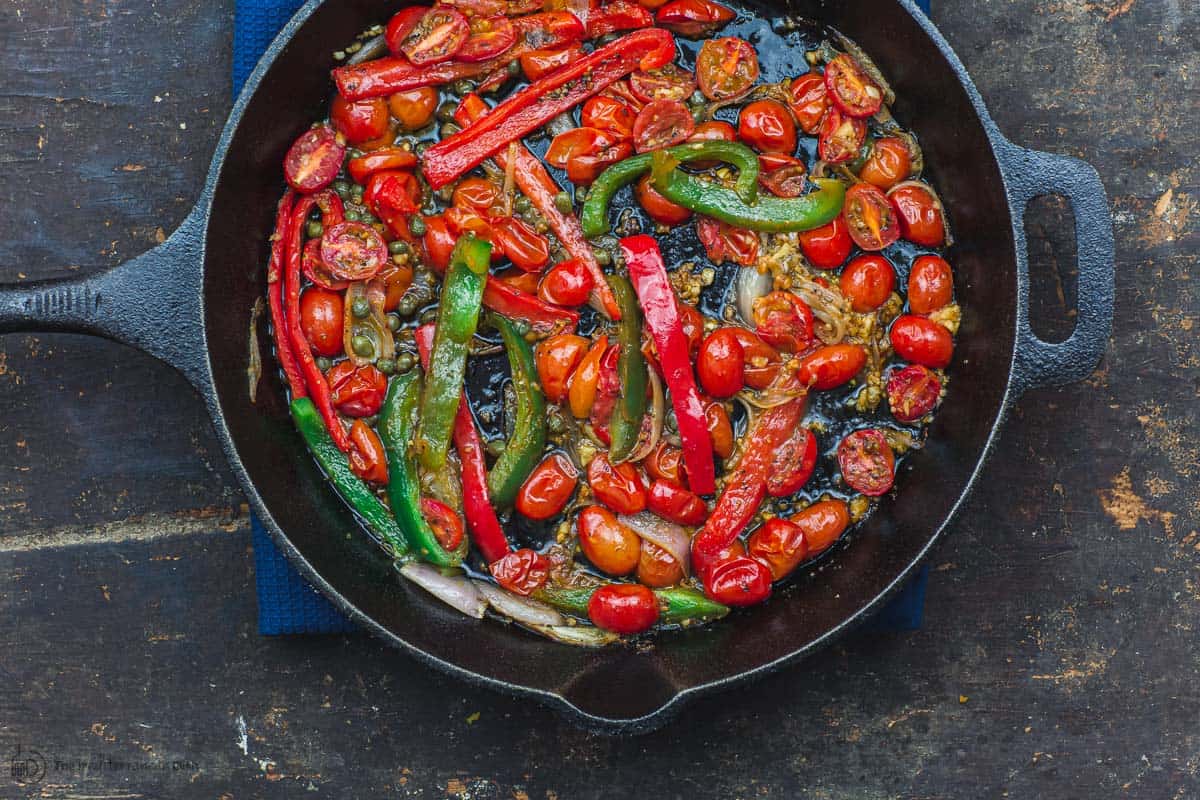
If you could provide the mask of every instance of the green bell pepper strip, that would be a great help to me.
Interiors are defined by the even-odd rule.
[[[421,394],[422,382],[419,371],[415,369],[391,379],[377,428],[388,458],[389,481],[387,489],[389,502],[409,547],[418,557],[435,565],[445,567],[457,566],[461,563],[469,544],[466,536],[457,551],[449,552],[442,547],[421,511],[420,485],[417,466],[409,451],[416,422],[416,411]]]
[[[817,191],[795,198],[760,197],[754,205],[747,204],[732,191],[676,169],[661,151],[654,154],[654,187],[668,200],[693,211],[745,229],[768,232],[795,232],[811,230],[829,223],[842,211],[846,188],[841,181],[830,179],[815,179]]]
[[[489,318],[500,332],[508,357],[516,403],[516,418],[513,432],[503,452],[488,475],[488,493],[494,505],[500,508],[508,507],[513,503],[521,486],[541,459],[546,441],[546,425],[545,398],[539,383],[533,350],[511,321],[493,313]]]
[[[452,253],[442,286],[430,364],[420,405],[419,425],[416,442],[418,458],[423,469],[433,471],[444,468],[465,377],[469,345],[477,327],[490,260],[491,244],[469,235],[458,240]]]
[[[615,465],[629,458],[637,445],[647,407],[646,394],[648,383],[648,369],[641,345],[642,313],[634,290],[627,277],[615,275],[608,278],[622,315],[618,330],[620,348],[617,369],[621,392],[609,420],[610,440],[609,460]]]
[[[729,613],[729,608],[708,598],[699,591],[682,586],[653,590],[659,602],[660,612],[659,621],[664,624],[681,624],[685,622],[705,622],[721,618]],[[547,586],[534,591],[533,597],[568,613],[583,617],[588,617],[588,604],[593,593],[598,587],[551,587]]]
[[[290,407],[292,417],[308,447],[341,496],[367,524],[393,558],[404,555],[410,549],[401,525],[370,487],[353,472],[347,457],[337,446],[330,435],[319,412],[310,398],[302,397],[294,400]]]
[[[608,210],[612,198],[618,190],[651,170],[654,153],[644,153],[625,159],[610,166],[593,182],[581,212],[581,223],[584,235],[590,238],[609,232]],[[754,151],[740,143],[718,140],[679,144],[664,151],[674,163],[702,160],[727,162],[735,166],[739,172],[734,191],[745,203],[753,204],[758,196],[759,160]]]

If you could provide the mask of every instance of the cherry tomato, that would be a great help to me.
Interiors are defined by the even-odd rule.
[[[908,285],[908,302],[913,314],[928,314],[943,308],[953,300],[953,275],[949,264],[939,256],[926,255],[916,258],[909,274]]]
[[[876,141],[867,160],[859,171],[859,178],[885,191],[907,178],[911,170],[911,154],[907,142],[897,137],[886,137]]]
[[[605,454],[601,453],[594,458],[588,467],[587,475],[589,484],[596,499],[615,512],[628,515],[640,512],[646,508],[647,498],[647,490],[643,479],[636,467],[629,463],[613,465]]]
[[[544,159],[551,166],[567,171],[569,179],[576,183],[590,183],[606,166],[628,156],[633,149],[626,143],[621,141],[611,133],[597,129],[581,127],[563,132],[553,139]]]
[[[557,334],[538,343],[535,348],[535,361],[540,383],[547,400],[556,404],[561,402],[567,397],[567,386],[570,378],[586,354],[589,342],[582,337],[572,334]]]
[[[516,510],[527,518],[537,520],[546,520],[558,515],[566,505],[574,493],[578,479],[578,474],[573,464],[563,455],[555,453],[549,456],[536,467],[522,485],[515,500]]]
[[[325,375],[331,390],[333,403],[341,413],[351,417],[367,417],[375,415],[381,408],[387,387],[387,378],[371,364],[358,367],[348,360],[334,365]]]
[[[895,272],[890,262],[884,257],[877,255],[863,255],[852,260],[842,272],[839,283],[842,294],[851,301],[852,310],[859,313],[867,313],[875,310],[884,304],[895,288]]]
[[[807,260],[815,267],[823,269],[836,269],[843,264],[853,248],[853,241],[850,236],[848,227],[843,216],[839,215],[831,222],[823,226],[799,234],[801,248]]]
[[[663,588],[678,584],[684,577],[684,572],[678,561],[666,550],[644,539],[641,543],[639,560],[636,575],[638,581],[644,585],[654,588]]]
[[[806,484],[813,472],[818,456],[817,442],[815,436],[808,429],[797,426],[771,455],[771,463],[767,481],[767,493],[773,497],[786,497],[796,493]]]
[[[470,233],[481,239],[491,242],[493,238],[494,232],[492,224],[487,217],[475,210],[467,207],[456,205],[446,210],[443,215],[447,226],[456,237],[460,237]],[[503,258],[504,252],[503,247],[492,247],[491,260],[496,261]]]
[[[711,599],[729,606],[747,606],[762,602],[770,596],[772,575],[769,569],[759,562],[747,556],[736,556],[711,568],[704,580],[704,593]]]
[[[819,131],[821,123],[830,102],[823,76],[819,73],[811,72],[794,79],[789,88],[790,99],[789,106],[802,130],[809,135],[814,135]]]
[[[827,549],[837,540],[850,524],[849,509],[844,501],[835,499],[817,502],[790,518],[790,521],[797,525],[804,531],[808,552],[808,557],[812,557]]]
[[[388,473],[386,455],[383,445],[377,434],[360,419],[356,419],[350,427],[349,436],[352,446],[347,455],[352,471],[363,480],[373,483],[382,484],[388,481]]]
[[[691,304],[678,300],[676,304],[680,323],[680,327],[688,341],[689,353],[694,356],[698,350],[704,336],[704,319],[700,312]]]
[[[844,385],[857,375],[866,364],[867,354],[862,346],[855,344],[839,344],[820,347],[802,360],[798,372],[799,381],[818,391],[829,390]]]
[[[391,116],[396,119],[402,129],[409,131],[421,130],[433,120],[439,97],[438,90],[432,87],[423,87],[391,94],[387,101]]]
[[[696,75],[700,90],[709,100],[718,101],[737,99],[750,91],[759,75],[759,66],[756,51],[747,41],[734,37],[724,37],[704,41],[696,60]]]
[[[677,225],[687,221],[692,215],[691,210],[676,204],[662,196],[653,185],[653,176],[648,173],[637,182],[635,189],[635,196],[642,207],[655,222],[666,225]]]
[[[705,411],[706,422],[714,452],[719,457],[723,459],[728,458],[732,455],[734,447],[734,434],[731,421],[724,406],[716,402],[712,402],[707,407]]]
[[[735,14],[731,9],[708,0],[672,0],[659,9],[656,15],[658,25],[686,37],[699,38],[705,36],[734,19]]]
[[[798,197],[804,193],[807,183],[806,177],[807,169],[803,161],[783,154],[766,153],[759,156],[760,167],[759,184],[776,196],[790,198]]]
[[[454,56],[456,61],[477,62],[493,58],[509,50],[516,42],[516,30],[512,23],[504,15],[488,16],[487,17],[473,16],[468,21],[470,36]]]
[[[738,136],[743,142],[761,152],[777,152],[789,154],[795,151],[797,143],[796,125],[789,110],[781,103],[770,99],[754,101],[746,105],[739,114]]]
[[[585,19],[588,39],[602,36],[619,31],[624,31],[652,27],[654,17],[641,5],[630,0],[612,0],[597,8],[594,4],[587,12]]]
[[[594,566],[607,574],[616,576],[629,574],[636,569],[640,555],[640,537],[627,526],[619,522],[614,514],[606,508],[596,505],[590,505],[581,510],[577,518],[578,538],[583,553]]]
[[[626,105],[633,111],[634,115],[644,106],[645,101],[634,94],[632,90],[628,79],[623,79],[615,82],[605,89],[601,94]]]
[[[852,433],[842,440],[837,449],[837,456],[844,480],[850,488],[869,496],[879,496],[890,490],[894,482],[894,454],[883,433],[875,429],[862,429]]]
[[[549,243],[546,237],[538,233],[522,220],[516,217],[501,217],[493,225],[493,240],[515,266],[528,272],[537,272],[544,268],[550,259]]]
[[[520,65],[526,77],[531,81],[535,81],[583,56],[583,52],[577,44],[570,47],[559,49],[535,50],[524,53],[520,56]],[[590,124],[584,121],[584,125]]]
[[[390,51],[397,56],[403,56],[402,45],[405,39],[430,9],[426,6],[413,6],[398,11],[389,21],[385,30],[385,40]]]
[[[465,534],[462,520],[456,511],[446,504],[436,499],[424,496],[421,500],[421,512],[426,521],[430,526],[438,543],[448,551],[453,551],[461,545]]]
[[[602,335],[592,345],[569,380],[568,385],[568,401],[572,414],[578,419],[588,418],[595,401],[600,371],[600,364],[608,348],[608,338]]]
[[[698,123],[688,141],[695,142],[720,140],[725,141],[736,141],[736,130],[732,124],[719,120],[713,120]],[[711,160],[697,160],[688,163],[693,167],[700,170],[713,168],[721,162]]]
[[[943,326],[927,318],[913,315],[902,315],[893,323],[890,333],[890,338],[893,348],[900,357],[908,361],[936,369],[945,367],[950,363],[953,353],[954,342],[950,332]]]
[[[881,109],[884,97],[883,92],[854,58],[847,54],[840,54],[827,63],[825,70],[825,82],[833,100],[845,115],[857,118],[871,117]]]
[[[630,91],[645,104],[657,100],[670,100],[683,101],[691,97],[696,88],[696,82],[692,74],[680,68],[672,62],[657,69],[649,71],[640,70],[632,73],[629,79]]]
[[[628,104],[607,95],[596,95],[586,101],[581,112],[581,125],[602,131],[619,139],[632,138],[634,123],[638,114]]]
[[[767,343],[784,352],[795,353],[803,351],[812,342],[814,322],[811,308],[798,296],[789,291],[773,291],[753,301],[753,314],[757,334]]]
[[[494,277],[528,294],[538,294],[538,275],[534,273],[528,273],[515,267],[510,268],[493,273]]]
[[[289,148],[284,161],[285,178],[290,186],[301,193],[314,193],[328,187],[334,180],[341,169],[345,154],[345,146],[339,143],[333,129],[323,124],[302,133]]]
[[[888,194],[888,198],[899,219],[900,231],[904,238],[919,245],[930,247],[939,247],[946,243],[946,230],[942,205],[939,199],[928,186],[919,182],[907,182],[894,187]]]
[[[728,260],[743,266],[751,267],[758,261],[760,241],[757,233],[730,225],[709,217],[699,217],[697,221],[697,234],[706,251],[706,255],[711,262],[718,265]]]
[[[732,329],[742,345],[744,356],[744,373],[746,385],[757,390],[766,389],[774,382],[779,373],[782,358],[780,352],[769,345],[757,334],[745,328],[733,327]]]
[[[650,629],[660,617],[657,597],[650,588],[637,584],[610,584],[598,588],[592,595],[588,603],[588,617],[597,627],[623,635],[634,635]]]
[[[696,546],[697,537],[693,537],[691,552],[691,565],[694,573],[702,582],[707,580],[707,576],[715,568],[735,558],[746,556],[747,552],[742,540],[735,538],[729,546],[715,553],[710,553]]]
[[[489,569],[492,575],[503,588],[518,594],[526,596],[545,584],[549,576],[550,562],[545,556],[527,548],[523,548],[507,554],[490,565]]]
[[[887,387],[890,408],[894,417],[902,422],[912,422],[926,415],[937,405],[941,392],[941,384],[936,374],[926,367],[918,364],[912,364],[894,373],[888,380]]]
[[[725,399],[733,396],[745,386],[745,354],[740,340],[732,328],[725,327],[715,330],[705,338],[696,361],[696,372],[701,386],[706,393],[715,398]]]
[[[836,164],[849,161],[858,156],[867,136],[867,126],[862,120],[844,115],[837,107],[830,107],[826,112],[819,131],[818,152],[820,158],[830,164]]]
[[[381,235],[372,227],[363,223],[343,221],[325,230],[321,240],[321,259],[334,277],[346,280],[366,280],[375,276],[388,260],[387,247]]]
[[[407,265],[397,265],[393,263],[380,271],[378,277],[384,281],[386,290],[383,308],[385,312],[396,310],[401,299],[411,285],[413,277],[413,268]]]
[[[432,265],[439,271],[444,271],[448,266],[457,238],[450,230],[443,216],[439,215],[425,218],[426,232],[423,236],[423,243],[427,257]]]
[[[693,526],[700,526],[707,516],[707,507],[699,496],[671,482],[656,480],[651,484],[648,494],[647,507],[651,512],[664,519],[680,525]]]
[[[360,157],[350,160],[347,165],[347,169],[352,179],[358,184],[366,184],[374,173],[384,170],[396,170],[411,169],[417,165],[417,157],[412,151],[399,147],[388,147],[379,149]]]
[[[352,102],[345,100],[340,94],[335,96],[331,104],[330,120],[334,128],[344,136],[348,143],[355,145],[381,137],[387,132],[389,118],[387,102],[382,98],[375,98]]]
[[[493,183],[483,178],[471,176],[465,179],[456,186],[452,195],[452,205],[473,210],[480,213],[487,213],[498,201],[500,197],[500,189]]]
[[[320,356],[332,357],[341,353],[343,349],[343,295],[339,292],[311,286],[300,295],[300,311],[301,327],[314,353]]]
[[[869,251],[878,251],[896,242],[900,237],[901,229],[894,209],[883,192],[875,186],[863,182],[851,187],[846,194],[843,212],[851,238],[861,249]]]
[[[662,442],[643,460],[643,467],[653,480],[669,482],[682,487],[687,488],[681,449]]]
[[[636,152],[647,152],[672,146],[683,142],[694,132],[695,122],[691,113],[683,103],[677,100],[656,100],[647,104],[637,115],[633,131]]]
[[[414,65],[423,66],[437,63],[451,59],[462,49],[471,34],[470,26],[465,16],[451,7],[438,4],[424,13],[400,44],[400,50]]]
[[[586,303],[594,286],[594,278],[579,259],[569,259],[556,265],[546,272],[536,290],[539,298],[550,303],[573,307],[580,306]]]
[[[771,518],[749,536],[747,546],[749,556],[762,563],[769,569],[774,580],[780,580],[792,572],[807,556],[808,548],[803,528],[792,522],[781,518]]]
[[[420,184],[411,171],[386,169],[371,174],[363,194],[363,202],[401,238],[409,238],[408,218],[418,211],[422,192]]]
[[[302,271],[305,276],[320,288],[338,291],[344,291],[350,282],[334,278],[321,258],[320,251],[321,244],[319,239],[311,239],[306,242],[302,251]]]

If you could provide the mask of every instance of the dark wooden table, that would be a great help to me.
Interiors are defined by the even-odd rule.
[[[1092,380],[1065,389],[1030,393],[1018,403],[977,492],[934,558],[925,628],[912,634],[859,634],[830,652],[755,685],[696,703],[664,731],[628,740],[586,735],[529,703],[466,687],[362,636],[267,639],[257,636],[247,513],[200,404],[182,378],[150,358],[105,341],[71,336],[6,336],[0,343],[0,797],[127,798],[371,797],[542,798],[856,797],[1191,798],[1200,796],[1200,555],[1197,297],[1200,191],[1196,169],[1200,12],[1192,0],[939,0],[936,15],[1008,136],[1022,144],[1083,157],[1098,166],[1110,193],[1118,240],[1118,309],[1108,357]],[[229,104],[231,2],[11,0],[0,7],[0,281],[94,271],[146,250],[178,224],[196,196]],[[1042,331],[1069,331],[1073,256],[1063,204],[1050,201],[1030,220]],[[11,772],[45,766],[39,782],[20,785]]]

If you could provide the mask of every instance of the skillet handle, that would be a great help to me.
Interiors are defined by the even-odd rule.
[[[173,366],[198,388],[207,381],[209,370],[203,330],[201,300],[202,277],[201,262],[204,217],[198,206],[165,242],[138,257],[100,273],[79,278],[69,278],[0,285],[0,333],[47,331],[84,333],[108,338],[137,348]]]
[[[1104,188],[1094,167],[1076,158],[1025,149],[1001,139],[996,149],[1013,215],[1017,262],[1020,278],[1018,293],[1016,351],[1014,362],[1014,388],[1019,395],[1032,388],[1061,385],[1079,381],[1090,375],[1104,354],[1112,325],[1115,259],[1112,220]],[[1058,193],[1070,201],[1075,219],[1078,271],[1076,328],[1068,339],[1059,343],[1047,343],[1034,333],[1029,323],[1029,259],[1023,218],[1028,204],[1035,197]]]

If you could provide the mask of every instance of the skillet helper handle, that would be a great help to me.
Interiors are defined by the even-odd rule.
[[[209,370],[204,340],[201,297],[202,281],[201,259],[204,222],[200,210],[193,210],[180,226],[164,243],[129,261],[102,272],[84,277],[46,280],[0,286],[0,333],[52,331],[82,333],[104,337],[135,347],[175,367],[197,388],[204,383]]]
[[[1018,301],[1014,387],[1019,394],[1033,388],[1062,385],[1082,380],[1092,373],[1105,352],[1113,318],[1115,254],[1112,221],[1105,190],[1095,169],[1084,161],[1071,157],[1024,149],[1004,140],[996,150],[1014,217],[1017,262],[1021,278]],[[1023,218],[1029,201],[1051,193],[1067,197],[1074,213],[1078,271],[1076,327],[1070,337],[1061,343],[1047,343],[1034,333],[1029,322],[1029,259]]]

